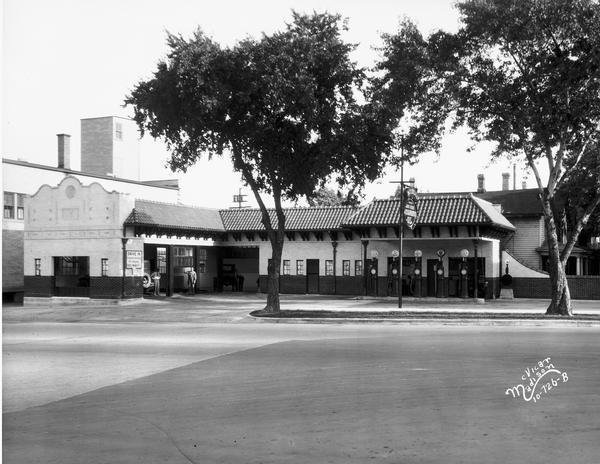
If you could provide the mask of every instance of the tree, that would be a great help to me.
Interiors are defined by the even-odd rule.
[[[435,32],[425,39],[410,21],[405,21],[397,34],[385,36],[379,68],[381,75],[376,83],[378,99],[388,106],[408,107],[409,135],[431,136],[428,147],[436,147],[446,130],[466,125],[475,141],[491,141],[496,144],[492,156],[504,156],[525,162],[535,175],[544,217],[549,256],[549,269],[552,291],[548,314],[572,315],[569,289],[565,271],[566,262],[581,230],[600,201],[600,186],[596,182],[589,192],[564,247],[560,249],[557,232],[556,204],[558,193],[569,180],[593,171],[589,162],[595,157],[585,155],[593,150],[597,155],[600,139],[600,6],[595,0],[465,0],[457,4],[461,17],[461,27],[457,33]],[[547,181],[542,179],[537,163],[546,163],[549,173]],[[423,149],[423,143],[414,145],[415,150]]]
[[[383,113],[367,103],[359,103],[356,98],[363,93],[365,73],[349,59],[354,46],[340,39],[345,26],[339,15],[321,14],[303,15],[293,12],[293,21],[281,32],[262,36],[260,40],[246,39],[229,48],[222,47],[198,30],[190,40],[169,33],[168,44],[170,50],[165,61],[160,61],[152,79],[138,83],[124,102],[133,107],[135,120],[142,130],[165,140],[171,152],[170,168],[184,172],[205,153],[210,156],[230,154],[234,166],[252,190],[262,213],[262,221],[273,249],[268,281],[267,311],[279,311],[279,272],[284,241],[285,221],[281,200],[310,197],[317,188],[333,177],[341,185],[360,186],[378,176],[389,150],[391,127]],[[276,216],[271,217],[263,199],[263,195],[272,195]]]
[[[326,187],[322,187],[314,192],[312,196],[307,199],[309,204],[311,207],[320,206],[360,206],[360,198],[351,190],[345,194],[339,190],[335,191]]]

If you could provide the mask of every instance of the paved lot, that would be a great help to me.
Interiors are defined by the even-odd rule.
[[[600,452],[600,422],[600,328],[559,328],[418,326],[385,324],[289,324],[257,323],[245,316],[249,310],[259,308],[263,300],[224,296],[196,308],[200,301],[154,301],[132,306],[81,308],[5,308],[3,368],[4,381],[3,456],[6,463],[150,463],[154,462],[195,463],[367,462],[412,463],[550,462],[595,463]],[[568,373],[568,381],[543,394],[536,403],[505,395],[506,389],[521,382],[522,371],[549,356],[557,369]]]

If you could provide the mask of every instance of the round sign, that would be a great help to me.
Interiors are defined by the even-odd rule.
[[[419,274],[420,276],[421,270],[417,268],[417,269],[414,270],[414,274],[418,276]]]
[[[392,256],[393,258],[397,258],[399,257],[399,253],[398,250],[393,250],[392,252]]]
[[[371,269],[371,271],[370,271],[372,275],[375,275],[377,271],[375,269]]]
[[[398,271],[397,269],[392,269],[392,274],[395,275],[399,272]]]
[[[462,275],[466,275],[467,274],[467,270],[463,268],[463,270],[462,268],[460,272]]]
[[[467,258],[469,255],[469,251],[466,249],[461,249],[460,252],[460,256],[463,258]]]
[[[443,269],[438,269],[437,272],[437,274],[441,276],[441,274],[442,276],[444,272]]]
[[[446,252],[444,249],[438,249],[436,253],[438,257],[443,258],[441,257],[445,256]]]
[[[419,258],[422,257],[422,251],[417,249],[417,250],[414,251],[414,254],[415,258]]]

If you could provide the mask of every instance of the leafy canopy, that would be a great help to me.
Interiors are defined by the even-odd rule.
[[[171,169],[184,171],[204,153],[210,156],[231,153],[234,166],[254,190],[292,199],[310,195],[333,174],[341,185],[362,185],[378,176],[391,143],[390,126],[386,116],[371,105],[362,103],[364,72],[349,59],[354,46],[340,39],[345,26],[338,15],[322,14],[303,15],[293,12],[293,20],[284,30],[257,40],[248,38],[229,48],[220,46],[198,29],[190,40],[172,34],[168,35],[169,52],[165,61],[160,62],[153,78],[138,84],[125,102],[134,107],[135,120],[155,137],[164,137],[172,154]]]

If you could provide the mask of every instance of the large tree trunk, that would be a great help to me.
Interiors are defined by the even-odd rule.
[[[548,247],[549,256],[548,263],[548,268],[551,285],[551,302],[545,314],[552,315],[557,315],[572,316],[571,298],[563,262],[561,260],[556,225],[552,214],[547,214],[549,206],[547,199],[544,206],[546,230],[546,236]]]
[[[283,233],[276,229],[269,234],[272,248],[272,256],[268,270],[267,293],[267,301],[264,311],[276,313],[280,311],[279,285],[279,281],[281,265],[281,261],[283,246]]]

